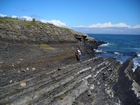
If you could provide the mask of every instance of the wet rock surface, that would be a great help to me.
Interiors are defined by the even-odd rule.
[[[133,67],[132,59],[128,59],[128,60],[124,62],[124,64],[120,67],[119,74],[118,82],[115,84],[113,88],[115,92],[115,96],[119,97],[120,100],[123,105],[140,105],[140,86],[139,84],[140,80],[138,80],[139,76],[139,68],[136,69],[136,72],[133,73],[132,69]]]

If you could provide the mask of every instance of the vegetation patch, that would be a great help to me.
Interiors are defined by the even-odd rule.
[[[121,66],[121,64],[117,66],[116,72],[118,72]]]
[[[55,26],[58,28],[61,30],[62,30],[72,33],[72,30],[67,28]]]
[[[44,49],[54,50],[55,49],[46,44],[40,44],[40,46],[43,50]]]

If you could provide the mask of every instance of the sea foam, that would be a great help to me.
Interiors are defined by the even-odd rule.
[[[111,44],[108,43],[100,45],[100,47],[103,46],[107,46]]]
[[[134,66],[132,70],[133,70],[134,73],[135,71],[136,70],[139,65],[140,67],[140,56],[136,57],[133,59],[133,62]]]
[[[105,52],[100,49],[101,50],[97,49],[95,49],[93,50],[97,53],[103,54],[101,53],[107,53]]]

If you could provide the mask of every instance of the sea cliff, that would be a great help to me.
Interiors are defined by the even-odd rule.
[[[47,24],[36,21],[26,21],[17,19],[7,18],[0,18],[0,104],[5,105],[127,105],[137,105],[139,101],[139,79],[138,81],[139,72],[135,73],[131,72],[133,66],[132,59],[128,60],[122,65],[117,61],[113,58],[105,59],[101,57],[94,57],[94,49],[98,48],[98,46],[105,42],[100,42],[93,38],[91,38],[87,35],[67,28],[58,27],[52,24],[47,23]],[[83,58],[82,62],[77,62],[75,55],[75,51],[78,46],[82,50]],[[121,92],[119,91],[119,87],[123,87],[125,82],[129,83],[128,87],[124,88],[120,88]],[[122,82],[121,78],[125,78],[125,81]],[[129,100],[129,104],[126,99],[133,99],[134,100]],[[127,91],[132,90],[131,93]],[[138,96],[136,98],[135,92]]]

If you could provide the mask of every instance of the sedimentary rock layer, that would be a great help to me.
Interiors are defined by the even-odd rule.
[[[111,86],[109,85],[116,81],[117,71],[117,69],[119,65],[119,63],[114,61],[113,59],[104,59],[100,57],[96,57],[85,61],[61,67],[62,68],[48,70],[48,68],[42,68],[42,70],[35,70],[39,72],[37,72],[32,74],[28,74],[30,70],[26,70],[26,73],[24,73],[24,76],[21,72],[21,77],[25,78],[21,81],[17,82],[12,82],[8,84],[4,85],[0,87],[0,103],[3,104],[14,104],[23,105],[27,104],[44,105],[71,105],[75,103],[91,104],[108,103],[116,104],[119,103],[119,99],[114,98],[114,93]],[[21,83],[26,83],[26,85],[22,86],[21,87]],[[114,102],[111,100],[115,100]]]

